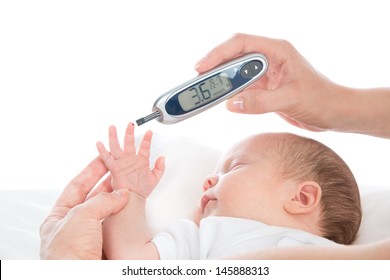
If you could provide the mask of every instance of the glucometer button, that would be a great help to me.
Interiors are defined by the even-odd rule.
[[[255,76],[260,73],[263,68],[263,64],[259,61],[253,61],[249,63],[250,69],[253,76]]]
[[[251,62],[247,62],[249,63],[244,64],[241,69],[240,71],[240,75],[244,78],[252,78],[254,76],[252,72]]]

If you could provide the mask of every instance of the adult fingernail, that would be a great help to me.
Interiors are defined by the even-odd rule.
[[[244,99],[241,97],[235,97],[228,101],[227,106],[228,109],[235,112],[243,112],[244,110]]]

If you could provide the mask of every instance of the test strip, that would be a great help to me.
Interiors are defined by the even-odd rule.
[[[157,118],[161,116],[159,111],[156,111],[150,114],[145,117],[141,118],[137,120],[136,121],[137,125],[139,126],[145,123]]]

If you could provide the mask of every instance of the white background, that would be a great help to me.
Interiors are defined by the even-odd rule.
[[[289,40],[318,70],[337,83],[353,87],[378,87],[389,86],[390,72],[390,20],[387,1],[269,1],[209,1],[91,1],[12,1],[2,0],[0,4],[0,166],[1,178],[0,189],[14,188],[61,188],[97,154],[95,143],[99,140],[107,141],[107,127],[112,124],[117,125],[121,137],[127,123],[149,114],[153,103],[157,97],[173,87],[195,76],[194,64],[211,49],[237,32],[248,33]],[[322,133],[307,132],[290,126],[274,114],[251,116],[231,114],[220,105],[208,111],[176,125],[163,125],[154,121],[140,127],[136,134],[142,134],[148,129],[165,134],[184,135],[219,148],[225,148],[246,135],[270,131],[289,131],[318,139],[338,152],[350,165],[360,184],[390,185],[389,167],[390,149],[389,140],[359,135],[326,132]],[[319,104],[318,110],[327,110]]]
[[[216,260],[198,261],[194,260],[148,261],[133,260],[129,261],[110,261],[104,262],[96,261],[13,261],[6,260],[2,262],[2,275],[4,280],[35,279],[45,280],[89,279],[105,280],[130,279],[135,280],[178,279],[182,280],[187,279],[238,279],[242,280],[263,279],[269,280],[274,279],[307,280],[325,280],[332,279],[336,276],[344,279],[373,279],[377,280],[388,279],[389,272],[388,261],[382,260],[377,261],[363,260],[355,261],[345,260],[341,261],[333,260],[311,260],[309,264],[307,260],[296,260],[292,261],[286,260]],[[162,272],[164,268],[172,272],[180,270],[184,274],[190,269],[191,275],[172,275],[158,276],[158,271]],[[262,267],[263,275],[246,273],[246,268],[252,269]],[[123,275],[123,270],[128,271],[128,266],[130,270],[135,270],[137,275]],[[232,271],[226,275],[221,273],[225,267],[225,272]],[[207,274],[200,274],[203,268]],[[264,272],[268,266],[268,275]],[[149,275],[156,269],[155,275]],[[221,274],[218,275],[218,268]]]

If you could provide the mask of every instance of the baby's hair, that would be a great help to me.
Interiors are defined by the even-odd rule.
[[[283,134],[283,137],[278,137],[277,146],[278,153],[282,158],[282,176],[300,181],[312,180],[318,183],[322,190],[321,206],[322,212],[319,225],[322,232],[322,236],[341,244],[350,244],[355,240],[361,221],[362,214],[359,190],[357,183],[350,169],[341,157],[337,155],[334,151],[325,145],[315,140],[291,134]]]

